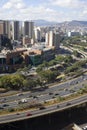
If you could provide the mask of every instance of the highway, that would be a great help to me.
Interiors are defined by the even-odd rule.
[[[51,113],[64,110],[65,109],[67,109],[74,106],[81,104],[85,102],[87,102],[87,95],[83,96],[82,97],[71,100],[69,102],[65,101],[67,102],[61,102],[63,103],[53,105],[46,107],[44,108],[46,109],[40,110],[39,108],[31,111],[29,110],[24,112],[11,114],[0,116],[0,124],[11,122],[15,121],[22,120],[30,118],[34,118],[35,117],[40,116]],[[29,114],[31,115],[28,115]]]
[[[50,86],[46,89],[42,91],[32,92],[33,93],[29,92],[25,93],[27,92],[23,93],[25,92],[22,93],[22,91],[20,96],[18,96],[18,94],[5,97],[1,97],[0,100],[1,104],[4,100],[4,103],[10,102],[13,101],[11,102],[22,99],[23,98],[28,98],[32,99],[32,97],[37,96],[38,96],[38,97],[43,95],[46,94],[44,95],[51,93],[55,93],[53,94],[59,93],[59,96],[61,96],[65,94],[66,96],[67,90],[68,92],[71,88],[72,89],[76,91],[78,88],[78,90],[82,87],[84,87],[82,85],[86,82],[87,78],[87,74],[84,75],[79,77],[65,82],[63,83],[61,83],[57,85],[55,85],[51,87]]]
[[[20,106],[20,104],[18,104],[18,100],[19,102],[20,100],[25,98],[27,99],[27,103],[25,104],[29,104],[33,102],[40,103],[45,102],[51,100],[53,100],[59,97],[63,97],[71,94],[75,92],[75,93],[77,92],[87,84],[87,74],[85,74],[77,78],[67,81],[63,83],[57,84],[59,85],[50,86],[46,89],[42,91],[32,92],[22,92],[19,94],[18,94],[11,96],[4,97],[0,99],[0,107],[4,109],[12,108],[16,108]],[[84,102],[87,102],[87,95],[85,96],[83,96],[80,98],[69,101],[69,104],[66,100],[66,102],[62,102],[62,103],[53,105],[48,107],[46,105],[46,108],[42,110],[41,110],[38,108],[34,110],[29,110],[25,112],[22,112],[18,114],[17,113],[5,115],[0,116],[0,121],[1,125],[3,123],[10,122],[18,120],[23,120],[27,118],[32,118],[43,115],[54,112],[63,110],[76,105],[80,104]],[[26,115],[29,113],[33,114],[29,116]],[[58,105],[58,107],[56,106]]]
[[[64,83],[62,83],[58,85],[54,85],[53,87],[49,87],[49,88],[42,91],[32,92],[33,93],[29,92],[25,93],[20,93],[19,97],[18,94],[11,96],[1,98],[0,100],[1,104],[0,102],[0,107],[3,107],[3,109],[11,108],[15,108],[19,106],[18,102],[22,99],[26,98],[28,102],[29,103],[33,102],[33,101],[38,103],[47,101],[48,100],[55,99],[53,98],[63,97],[71,94],[78,91],[85,86],[83,85],[86,84],[87,84],[87,76],[86,74],[83,76],[81,76],[77,78]],[[6,105],[4,108],[3,106],[6,104]]]
[[[83,59],[87,58],[87,53],[83,51],[80,49],[75,48],[70,46],[68,47],[64,46],[60,46],[61,48],[71,51],[69,52],[73,52],[75,50],[80,53],[80,54],[84,56],[84,58],[80,58],[80,60]],[[76,59],[78,60],[77,56]]]

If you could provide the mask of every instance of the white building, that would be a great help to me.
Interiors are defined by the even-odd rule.
[[[36,43],[37,42],[41,41],[41,29],[38,27],[37,26],[34,30],[35,38]]]
[[[68,33],[68,37],[75,36],[80,36],[82,34],[79,32],[71,31],[69,32]]]
[[[60,34],[61,33],[51,31],[47,33],[46,34],[46,45],[52,47],[53,45],[56,49],[59,48],[60,42],[60,37],[61,39]]]

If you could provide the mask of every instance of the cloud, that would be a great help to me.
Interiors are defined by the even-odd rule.
[[[81,0],[49,0],[51,4],[57,6],[62,7],[75,8],[83,8],[85,5],[86,7],[87,1]]]
[[[44,19],[48,20],[55,19],[51,17],[57,12],[55,10],[49,7],[45,7],[44,5],[42,6],[43,5],[36,6],[26,5],[23,0],[16,0],[12,1],[14,0],[9,0],[8,2],[4,4],[2,8],[3,8],[3,11],[5,8],[5,18],[10,19],[14,18],[13,19],[27,20],[31,19],[29,20],[40,19]]]
[[[3,9],[8,9],[12,8],[12,3],[11,2],[7,2],[7,3],[3,5]]]
[[[86,16],[87,14],[87,9],[86,4],[87,6],[87,1],[85,0],[47,0],[44,2],[43,0],[39,0],[43,2],[40,3],[40,2],[35,5],[36,4],[28,4],[27,5],[26,0],[8,0],[6,3],[5,1],[3,5],[0,9],[0,18],[3,19],[24,20],[29,20],[42,19],[50,21],[57,21],[57,22],[73,20],[87,20]]]
[[[24,4],[23,0],[9,0],[8,2],[4,4],[2,8],[5,9],[10,9],[15,8],[20,9],[25,7],[25,2]]]

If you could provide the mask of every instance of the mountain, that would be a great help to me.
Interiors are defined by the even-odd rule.
[[[75,20],[62,22],[61,23],[57,22],[53,22],[52,20],[52,22],[40,19],[38,20],[33,20],[33,21],[36,27],[37,26],[52,26],[56,25],[60,26],[64,25],[73,26],[83,26],[81,27],[86,26],[87,26],[87,21],[79,21]]]
[[[87,21],[81,21],[73,20],[69,22],[68,21],[68,25],[77,26],[87,26]]]
[[[33,21],[36,27],[37,26],[52,26],[59,23],[55,22],[51,22],[44,20],[40,20],[42,19],[38,20],[33,20]]]

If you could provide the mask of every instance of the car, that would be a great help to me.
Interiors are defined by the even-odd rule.
[[[40,110],[47,109],[43,106],[38,109]]]
[[[61,106],[57,105],[57,109],[58,108]]]
[[[65,87],[64,91],[68,91],[67,87],[66,89]]]
[[[33,98],[39,98],[37,96],[33,96]]]
[[[27,116],[31,116],[32,114],[31,113],[27,113],[26,117]]]
[[[67,105],[71,105],[71,103],[69,101],[66,105],[69,106]]]
[[[24,94],[22,93],[18,93],[17,96],[22,96]]]
[[[3,109],[3,107],[0,107],[0,109]]]
[[[57,97],[53,96],[52,99],[53,97],[53,99]]]
[[[85,126],[81,129],[86,130],[87,130],[87,126]]]
[[[16,113],[16,115],[21,115],[18,113]]]
[[[50,92],[49,95],[52,95],[54,93]]]
[[[6,100],[6,98],[4,98],[0,100],[1,103],[4,103]]]
[[[59,93],[55,93],[55,97],[57,95],[59,95]]]
[[[29,98],[34,97],[31,95],[29,95]]]
[[[76,91],[72,89],[71,88],[70,92],[73,93]]]
[[[3,108],[4,107],[10,106],[7,104],[3,104]]]

